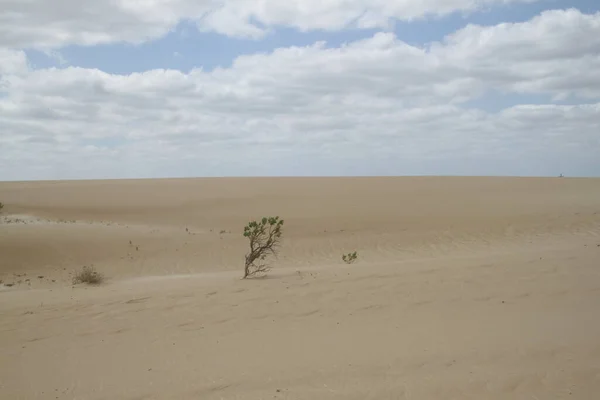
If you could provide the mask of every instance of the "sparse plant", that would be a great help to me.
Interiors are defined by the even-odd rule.
[[[264,262],[268,255],[276,256],[281,242],[282,230],[284,221],[278,217],[264,217],[259,221],[251,221],[244,227],[244,237],[249,239],[250,252],[245,256],[244,279],[259,274],[263,274],[269,271],[270,267]]]
[[[4,209],[4,205],[1,201],[0,204],[0,212],[1,214],[3,207]]]
[[[356,251],[355,252],[342,255],[342,260],[347,264],[351,264],[357,261],[358,255]]]
[[[84,266],[81,271],[78,271],[73,278],[73,285],[77,284],[84,283],[92,285],[98,285],[104,282],[104,276],[100,273],[92,266]]]

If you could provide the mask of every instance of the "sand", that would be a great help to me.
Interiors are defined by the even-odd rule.
[[[102,181],[24,182],[0,183],[0,200],[5,204],[0,227],[0,399],[434,399],[599,399],[600,389],[600,179],[415,177],[411,178],[242,178]],[[285,219],[284,245],[267,278],[240,280],[247,243],[241,233],[245,222],[263,215],[278,215]],[[93,266],[108,278],[102,286],[71,285],[72,273],[84,266]],[[357,250],[359,258],[353,266],[342,263],[341,254]]]

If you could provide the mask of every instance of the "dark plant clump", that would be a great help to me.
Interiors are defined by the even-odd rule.
[[[342,255],[342,258],[345,263],[350,264],[354,263],[357,260],[358,256],[356,250],[355,252]]]

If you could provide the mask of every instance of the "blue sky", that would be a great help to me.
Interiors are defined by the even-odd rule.
[[[237,0],[207,1],[165,0],[144,4],[120,0],[111,5],[83,0],[58,0],[50,11],[46,2],[25,8],[16,0],[10,0],[5,15],[0,14],[0,148],[0,180],[161,177],[168,176],[289,175],[555,175],[600,176],[600,66],[600,5],[596,1],[460,0],[449,2],[330,0],[281,3],[274,1]]]

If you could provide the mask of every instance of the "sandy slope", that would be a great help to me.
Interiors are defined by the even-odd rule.
[[[600,387],[600,179],[448,178],[231,179],[0,183],[0,201],[5,202],[5,222],[0,224],[0,279],[14,286],[0,290],[0,398],[14,399],[597,399]],[[286,239],[281,256],[267,279],[239,281],[245,245],[240,232],[247,219],[274,213],[286,218]],[[91,263],[110,278],[105,286],[91,288],[70,286],[71,271]],[[342,252],[358,250],[361,260],[351,267],[340,262]]]

